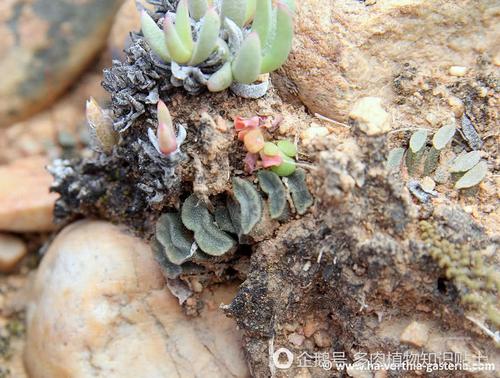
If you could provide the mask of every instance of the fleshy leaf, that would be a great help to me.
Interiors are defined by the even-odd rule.
[[[259,37],[257,33],[251,32],[243,42],[237,55],[232,65],[233,75],[236,81],[245,84],[249,84],[255,81],[259,75],[262,60],[261,53],[261,46]]]
[[[247,3],[245,17],[245,24],[246,24],[253,19],[254,16],[256,11],[256,0],[247,0]]]
[[[156,238],[164,248],[164,252],[171,263],[178,265],[180,265],[188,260],[192,257],[193,253],[191,248],[194,240],[192,236],[182,223],[178,213],[166,213],[159,218],[156,224]]]
[[[277,142],[277,145],[282,152],[289,157],[295,157],[297,154],[297,149],[296,145],[291,142],[287,140],[281,140]]]
[[[177,142],[175,132],[170,114],[167,107],[164,102],[160,100],[158,103],[157,112],[158,119],[159,125],[158,123],[157,133],[158,145],[161,153],[168,155],[176,151],[177,147]]]
[[[245,180],[236,177],[232,179],[234,195],[240,207],[240,215],[241,229],[242,233],[246,235],[250,233],[253,228],[262,218],[262,201],[259,194],[252,184]]]
[[[474,186],[480,183],[485,177],[487,173],[487,164],[485,161],[481,161],[463,175],[455,184],[455,189],[460,189],[469,188]]]
[[[425,145],[427,137],[427,130],[423,129],[417,131],[411,136],[409,144],[410,148],[413,153],[416,153],[422,149]]]
[[[404,148],[393,148],[389,153],[387,158],[386,167],[388,169],[392,169],[400,166],[405,150]]]
[[[448,125],[444,126],[437,130],[438,131],[434,134],[433,141],[433,145],[437,150],[441,150],[450,142],[453,137],[455,133],[456,129],[455,125],[451,124],[452,125]]]
[[[267,194],[268,198],[269,208],[269,212],[272,219],[276,219],[281,218],[284,213],[286,209],[286,192],[285,188],[278,175],[273,172],[266,170],[260,170],[257,175],[259,179],[259,184],[262,190]]]
[[[254,116],[250,118],[246,118],[240,117],[239,116],[235,118],[234,123],[235,129],[236,131],[240,131],[246,128],[255,128],[259,126],[260,122],[260,120],[258,116]]]
[[[113,128],[113,122],[111,118],[99,105],[94,98],[91,97],[86,103],[86,116],[90,129],[92,138],[97,148],[101,148],[104,153],[110,153],[118,141],[118,137],[117,133]]]
[[[247,4],[247,0],[222,0],[221,9],[222,16],[230,19],[237,25],[241,28],[244,24],[246,19]]]
[[[271,170],[278,175],[283,177],[284,176],[288,176],[294,173],[296,169],[296,164],[294,160],[287,156],[283,154],[281,154],[283,161],[279,166],[275,166],[271,167]]]
[[[204,16],[207,11],[209,5],[207,0],[188,0],[189,13],[191,17],[198,21],[199,20]]]
[[[271,142],[266,142],[265,144],[262,152],[266,155],[271,157],[280,155],[280,150],[277,145]]]
[[[303,215],[307,210],[314,202],[313,198],[308,189],[305,180],[306,175],[304,169],[297,169],[292,175],[287,178],[288,186],[291,193],[294,205],[299,215]]]
[[[180,0],[177,7],[175,22],[175,28],[180,39],[182,43],[188,51],[193,52],[193,41],[187,0]]]
[[[219,92],[224,90],[228,88],[231,84],[233,80],[233,76],[232,72],[231,63],[227,61],[219,70],[212,74],[208,81],[207,85],[209,92]]]
[[[450,168],[450,172],[465,172],[469,170],[477,164],[478,164],[481,158],[481,155],[480,151],[471,151],[471,152],[458,156],[453,162]]]
[[[265,142],[264,137],[260,129],[256,128],[257,129],[252,129],[245,134],[244,139],[244,145],[248,152],[252,153],[256,153],[263,149]]]
[[[272,4],[272,0],[257,0],[256,11],[254,19],[252,23],[252,31],[258,32],[261,43],[262,48],[265,48],[267,42],[268,36],[273,28],[273,23],[277,20],[273,17]]]
[[[261,153],[262,166],[263,168],[267,168],[271,167],[278,166],[283,163],[283,158],[281,154],[274,156],[269,156],[263,153]]]
[[[152,51],[158,55],[162,60],[166,62],[170,62],[171,58],[166,45],[165,36],[163,32],[145,10],[143,10],[141,16],[141,26],[142,32]]]
[[[169,17],[165,17],[164,25],[165,41],[172,60],[180,64],[186,64],[190,60],[191,56],[191,51],[184,45],[177,32],[172,22]]]
[[[256,165],[258,157],[258,154],[248,152],[244,160],[245,166],[245,171],[250,174],[255,170]]]
[[[219,30],[221,25],[220,18],[216,11],[212,8],[210,8],[201,21],[200,30],[189,65],[196,65],[206,60],[217,46]]]
[[[291,12],[285,4],[278,2],[276,16],[276,30],[272,39],[266,47],[264,57],[262,58],[261,73],[266,73],[271,72],[279,68],[286,60],[292,48],[293,28],[293,24]]]

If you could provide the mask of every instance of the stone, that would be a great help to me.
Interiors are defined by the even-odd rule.
[[[301,133],[301,137],[304,144],[308,144],[312,142],[314,139],[318,138],[322,138],[330,134],[330,132],[328,128],[323,126],[317,126],[313,124],[308,128]]]
[[[415,106],[411,101],[399,102],[400,78],[415,77],[415,89],[411,88],[409,95],[426,89],[426,82],[448,84],[448,67],[458,64],[471,68],[479,67],[478,56],[483,54],[495,64],[499,64],[498,51],[498,1],[486,0],[472,4],[466,0],[449,1],[445,0],[417,0],[374,1],[311,0],[297,2],[295,33],[292,52],[280,73],[274,75],[277,86],[296,94],[312,113],[318,113],[338,121],[346,121],[351,105],[358,97],[376,95],[397,106],[401,125],[414,124],[413,119],[423,118],[426,111],[415,112]],[[431,104],[433,111],[443,110],[436,101]],[[406,122],[405,118],[410,118],[412,122]]]
[[[10,273],[27,253],[27,247],[23,240],[17,237],[6,234],[0,234],[0,273]]]
[[[389,114],[382,108],[381,99],[377,97],[363,97],[356,102],[349,115],[349,117],[357,122],[360,129],[366,134],[371,136],[383,134],[391,130]]]
[[[0,70],[3,74],[0,83],[0,127],[22,120],[47,106],[66,90],[94,59],[106,42],[106,37],[112,25],[112,18],[123,0],[111,0],[107,1],[95,0],[76,1],[64,0],[34,0],[30,1],[10,0],[0,5],[0,32],[2,36],[0,43]]]
[[[55,201],[59,195],[48,192],[52,181],[52,176],[44,169],[48,162],[44,157],[31,157],[15,161],[6,165],[0,166],[0,230],[15,232],[40,232],[53,230],[55,226],[52,222],[52,214]]]
[[[414,321],[405,328],[400,337],[400,342],[408,344],[417,347],[423,347],[426,343],[428,339],[428,327],[424,324]]]
[[[314,333],[313,337],[316,345],[321,348],[327,347],[331,346],[332,342],[332,338],[326,330],[319,330]]]
[[[245,377],[249,376],[235,323],[222,314],[219,305],[230,301],[236,289],[216,290],[208,298],[199,318],[186,317],[176,299],[167,289],[164,278],[148,244],[114,225],[100,221],[80,221],[67,227],[56,237],[43,259],[34,278],[32,297],[28,305],[26,318],[27,336],[24,357],[25,366],[30,377],[166,377],[170,376],[187,377]]]
[[[289,342],[297,346],[301,346],[303,343],[305,339],[305,336],[294,332],[294,333],[289,334],[287,338]]]
[[[451,76],[464,77],[467,71],[467,68],[463,66],[451,66],[449,69],[449,73]]]

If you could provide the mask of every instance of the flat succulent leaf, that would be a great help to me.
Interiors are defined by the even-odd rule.
[[[259,179],[259,184],[262,190],[267,194],[268,198],[268,202],[269,212],[272,219],[280,219],[284,214],[287,208],[286,194],[286,190],[279,176],[272,172],[267,170],[260,170],[257,175]]]
[[[258,33],[261,43],[262,47],[266,46],[269,34],[273,30],[276,20],[273,16],[272,4],[272,0],[257,0],[256,9],[255,15],[252,24],[252,30]]]
[[[182,274],[183,270],[181,266],[174,264],[168,260],[166,255],[164,251],[164,246],[160,242],[153,238],[151,245],[154,256],[160,267],[164,276],[170,279],[176,279]]]
[[[221,7],[221,12],[223,17],[227,17],[237,24],[241,28],[245,24],[246,18],[247,4],[247,0],[222,0]]]
[[[197,21],[201,19],[205,14],[207,10],[209,5],[207,0],[188,0],[189,13],[191,17],[195,19]]]
[[[294,160],[282,153],[281,152],[281,156],[283,160],[281,164],[278,166],[272,166],[271,169],[273,172],[282,177],[289,176],[295,172],[296,168],[296,163]]]
[[[170,62],[171,58],[166,45],[165,36],[163,32],[145,10],[143,10],[141,16],[141,26],[142,32],[152,51],[159,56],[162,60],[166,62]]]
[[[425,145],[426,144],[427,136],[427,130],[422,129],[417,131],[411,136],[409,145],[412,152],[415,153],[419,152]]]
[[[164,26],[164,30],[166,45],[172,60],[180,64],[185,64],[191,59],[192,51],[188,47],[184,45],[178,34],[178,33],[169,17],[165,17]]]
[[[292,48],[293,28],[293,22],[291,12],[285,4],[278,2],[276,16],[276,29],[272,41],[268,41],[269,49],[266,45],[266,52],[262,60],[261,73],[266,73],[271,72],[279,68],[286,60]]]
[[[297,154],[297,146],[288,140],[281,140],[277,142],[277,144],[278,148],[286,155],[289,157],[295,157]]]
[[[481,158],[481,154],[480,151],[472,151],[459,156],[453,161],[453,162],[450,168],[450,172],[465,172],[469,170],[477,164],[478,164]]]
[[[390,151],[387,158],[386,167],[388,169],[392,169],[400,166],[402,160],[405,152],[404,148],[399,147],[391,150]]]
[[[257,78],[259,76],[262,59],[261,54],[261,46],[259,37],[257,33],[251,32],[243,42],[238,53],[235,58],[232,65],[233,76],[236,81],[240,83],[247,84],[253,83]]]
[[[262,201],[258,192],[252,184],[245,180],[236,177],[232,180],[234,196],[240,207],[240,214],[241,230],[243,234],[249,234],[253,228],[262,218]]]
[[[213,8],[210,8],[201,21],[200,31],[194,49],[189,65],[196,65],[206,60],[214,50],[216,48],[218,41],[218,37],[221,24],[219,15],[217,13]]]
[[[426,158],[424,164],[424,168],[423,172],[424,176],[427,176],[431,174],[438,166],[440,154],[440,150],[438,150],[432,146],[428,151],[426,155]]]
[[[271,142],[267,142],[264,144],[263,153],[267,156],[276,156],[280,154],[280,150],[277,145]]]
[[[235,241],[227,234],[219,229],[216,225],[212,216],[202,201],[198,199],[196,195],[192,194],[185,201],[182,206],[181,217],[182,221],[187,228],[194,232],[194,238],[199,248],[208,255],[215,256],[220,256],[230,251],[235,245]]]
[[[245,24],[249,24],[247,23],[252,20],[255,14],[256,10],[256,6],[257,0],[247,0],[247,4],[245,16]]]
[[[226,89],[230,86],[233,81],[233,77],[232,70],[230,62],[226,62],[219,70],[212,74],[208,81],[207,85],[209,92],[218,92],[222,91]]]
[[[487,173],[487,164],[485,161],[481,161],[463,175],[455,184],[455,189],[460,189],[469,188],[474,186],[480,183],[485,177]]]
[[[175,28],[179,37],[183,44],[189,51],[193,51],[193,39],[190,20],[188,4],[187,0],[180,0],[177,7],[175,22]]]
[[[229,210],[224,206],[218,206],[215,210],[214,217],[215,215],[215,220],[218,226],[221,230],[236,234],[238,233],[232,222],[231,215],[230,217]]]
[[[286,4],[289,8],[292,13],[294,13],[296,8],[295,1],[296,0],[282,0],[282,2]]]
[[[293,202],[298,214],[303,215],[307,210],[313,204],[314,200],[308,189],[305,179],[307,175],[303,169],[297,169],[292,175],[287,177],[287,181],[288,187],[291,193]]]
[[[166,213],[159,218],[156,224],[156,230],[155,234],[156,238],[164,248],[164,252],[169,261],[174,264],[180,265],[188,260],[192,257],[192,253],[191,248],[194,240],[190,232],[183,225],[178,213]]]
[[[456,129],[455,125],[451,124],[452,125],[446,125],[440,128],[434,135],[433,140],[433,144],[434,148],[438,150],[442,150],[451,140],[453,137],[455,133]]]
[[[408,149],[407,151],[405,160],[406,166],[408,170],[409,175],[414,175],[418,170],[422,157],[424,154],[424,150],[420,150],[419,152],[415,153],[410,150],[412,149]]]

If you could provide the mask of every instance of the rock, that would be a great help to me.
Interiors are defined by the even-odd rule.
[[[293,344],[297,346],[301,346],[303,343],[305,339],[305,336],[294,332],[289,335],[288,336],[288,341]]]
[[[311,0],[297,2],[295,35],[292,52],[282,71],[283,87],[290,88],[313,113],[318,113],[339,121],[346,121],[351,106],[358,98],[375,94],[399,106],[397,114],[403,112],[410,118],[412,111],[422,118],[424,111],[414,112],[415,106],[409,101],[399,104],[397,91],[401,76],[417,77],[417,87],[407,94],[426,90],[426,82],[436,86],[440,83],[447,84],[449,67],[458,64],[471,68],[479,67],[478,58],[481,54],[497,64],[498,43],[495,28],[498,23],[498,1],[486,0],[472,4],[466,0],[450,2],[445,0],[396,1],[349,1],[335,0],[329,1]],[[437,101],[431,105],[438,110]]]
[[[323,330],[318,330],[313,335],[315,343],[318,347],[322,348],[331,346],[332,342],[332,338],[327,331]]]
[[[52,222],[52,214],[55,201],[58,196],[53,193],[49,193],[49,187],[53,179],[45,169],[45,167],[48,163],[46,159],[41,157],[32,157],[15,161],[7,165],[0,166],[0,230],[18,232],[34,232],[49,231],[54,229],[54,225]]]
[[[354,106],[349,115],[350,118],[358,122],[359,128],[368,135],[372,136],[375,135],[379,135],[387,132],[391,130],[389,114],[382,108],[380,97],[364,97],[357,101]]]
[[[234,322],[223,315],[218,307],[221,302],[228,303],[231,299],[227,292],[217,291],[206,304],[199,318],[189,318],[183,314],[177,300],[166,288],[165,281],[148,245],[117,227],[106,222],[82,221],[69,226],[58,235],[42,260],[33,284],[33,298],[27,309],[27,338],[24,360],[30,377],[165,377],[169,376],[188,377],[202,376],[213,377],[248,377],[248,373]]]
[[[0,72],[4,73],[0,86],[0,126],[4,126],[25,118],[47,106],[69,86],[94,58],[106,42],[106,37],[112,24],[112,19],[122,0],[103,1],[99,0],[72,1],[68,0],[36,0],[28,1],[11,0],[0,4],[0,30],[2,37],[0,44]]]
[[[8,273],[12,271],[23,257],[27,254],[27,248],[24,242],[20,238],[13,236],[5,234],[0,234],[0,273]]]
[[[426,343],[428,339],[428,330],[427,325],[414,321],[408,325],[404,330],[400,337],[400,342],[408,344],[418,347],[423,347]]]
[[[449,69],[449,73],[451,76],[464,77],[467,71],[467,68],[463,66],[451,66]]]
[[[301,137],[304,144],[308,144],[312,142],[314,139],[318,138],[322,138],[330,134],[330,132],[327,127],[322,126],[318,126],[313,124],[308,128],[301,133]]]

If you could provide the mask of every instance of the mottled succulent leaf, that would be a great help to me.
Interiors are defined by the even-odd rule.
[[[434,135],[433,140],[433,144],[434,148],[438,150],[442,150],[451,140],[453,137],[455,133],[456,129],[455,125],[451,124],[450,125],[446,125],[437,130],[437,131]]]
[[[166,45],[165,36],[163,32],[145,10],[143,10],[141,16],[141,26],[142,32],[152,51],[159,56],[162,60],[166,62],[170,62],[171,58]]]
[[[292,199],[297,212],[300,215],[304,214],[307,210],[313,204],[314,200],[308,189],[305,179],[307,175],[303,169],[297,169],[293,174],[287,177],[287,184],[289,189],[291,193]]]
[[[417,153],[418,152],[425,146],[427,138],[427,130],[422,129],[417,131],[411,136],[409,144],[410,148],[413,153]]]
[[[261,43],[262,47],[266,46],[267,41],[270,33],[274,26],[273,24],[276,20],[273,16],[272,4],[272,0],[257,0],[256,9],[255,15],[252,24],[252,30],[258,33]]]
[[[194,49],[189,65],[196,65],[206,60],[214,50],[217,45],[219,32],[221,24],[219,15],[217,13],[213,8],[210,8],[201,21],[200,31]]]
[[[207,11],[209,5],[207,0],[188,0],[189,13],[191,17],[198,21],[199,20],[204,16]]]
[[[258,128],[254,128],[256,129],[252,129],[245,133],[244,139],[243,139],[246,150],[251,153],[256,153],[263,149],[265,144],[264,135],[263,137],[262,131]]]
[[[230,217],[229,210],[224,206],[218,206],[215,210],[214,217],[215,215],[215,220],[218,226],[221,230],[236,234],[238,233],[232,222],[231,215]]]
[[[271,142],[266,142],[263,149],[263,153],[268,156],[276,156],[280,154],[280,150],[277,145]]]
[[[460,189],[469,188],[474,186],[480,183],[485,177],[487,173],[487,164],[485,161],[481,161],[463,175],[455,184],[455,189]]]
[[[209,92],[219,92],[224,90],[228,88],[231,84],[233,80],[233,76],[232,72],[231,63],[227,61],[219,70],[212,74],[208,81],[207,85]]]
[[[406,157],[405,161],[408,172],[411,176],[415,174],[418,170],[424,151],[425,150],[420,150],[419,152],[415,153],[412,152],[411,149],[407,149]]]
[[[424,168],[423,172],[424,176],[429,176],[438,166],[440,154],[440,151],[433,147],[431,147],[428,151],[426,155],[426,158],[424,164]]]
[[[478,164],[481,158],[481,154],[480,151],[472,151],[459,156],[453,161],[453,162],[450,168],[450,172],[465,172],[469,170],[477,164]]]
[[[297,154],[297,149],[296,145],[291,142],[287,140],[281,140],[277,142],[277,144],[278,148],[286,155],[289,157],[295,157]]]
[[[260,170],[257,175],[259,179],[259,184],[261,188],[268,196],[268,202],[269,212],[272,219],[280,219],[284,214],[286,210],[287,205],[286,198],[286,192],[285,188],[278,175],[270,171],[266,170]]]
[[[245,16],[245,24],[246,24],[253,19],[254,16],[256,11],[256,4],[257,0],[247,0],[247,4]]]
[[[180,39],[183,44],[189,51],[193,51],[193,41],[188,5],[187,0],[179,0],[177,8],[175,22],[175,28]]]
[[[282,159],[283,159],[282,163],[278,166],[275,166],[271,167],[271,170],[278,175],[283,177],[288,176],[294,173],[296,169],[296,163],[294,160],[287,156],[283,154],[281,154]]]
[[[240,220],[241,230],[243,234],[249,234],[253,228],[262,218],[262,201],[258,192],[252,184],[245,180],[236,177],[232,179],[233,191],[235,198],[239,205],[240,209]]]
[[[474,150],[479,150],[483,146],[483,142],[480,136],[469,118],[466,114],[463,114],[461,121],[462,131],[463,135],[465,138],[469,146]]]
[[[223,16],[229,18],[241,28],[245,24],[246,18],[247,4],[247,0],[222,0],[221,7],[221,12]]]
[[[387,158],[386,167],[388,169],[392,169],[400,166],[403,157],[405,152],[404,148],[399,147],[391,150],[390,151]]]
[[[261,73],[266,73],[271,72],[279,68],[286,60],[292,48],[293,26],[292,16],[290,11],[287,6],[279,2],[277,6],[276,19],[276,26],[274,35],[272,40],[268,42],[266,48],[264,56],[262,59]]]
[[[164,251],[165,251],[165,247],[155,238],[152,239],[151,246],[155,260],[157,261],[160,267],[162,272],[165,277],[171,279],[175,279],[179,277],[183,272],[183,268],[179,265],[174,264],[168,260],[166,255]]]
[[[164,252],[168,260],[173,264],[180,265],[190,259],[193,253],[192,250],[193,238],[190,232],[186,229],[182,223],[178,213],[166,213],[159,218],[156,224],[156,230],[155,234],[156,238],[164,248]]]
[[[262,62],[260,41],[257,33],[251,32],[243,42],[238,53],[235,58],[232,65],[233,76],[236,81],[245,84],[250,84],[256,80],[260,73],[261,62]]]
[[[203,202],[198,199],[196,195],[192,194],[185,201],[182,206],[181,219],[185,226],[189,229],[194,232],[194,238],[199,248],[208,255],[215,256],[220,256],[230,251],[235,245],[235,241],[227,234],[219,229],[215,224],[212,216]]]
[[[172,60],[180,64],[186,64],[190,60],[192,52],[188,47],[184,45],[177,32],[172,22],[169,17],[165,17],[164,26],[165,39],[168,50]]]

